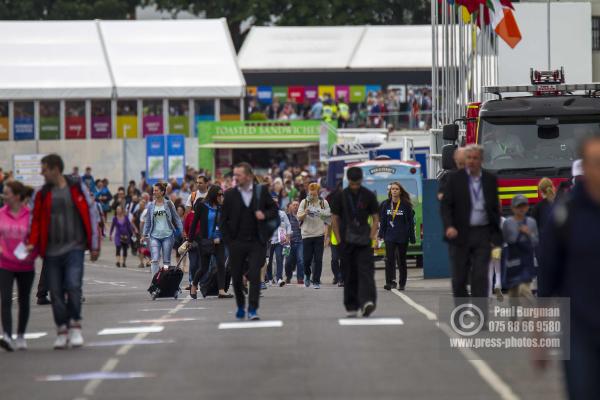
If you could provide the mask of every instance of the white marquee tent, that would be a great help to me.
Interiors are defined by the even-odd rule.
[[[11,100],[31,99],[134,98],[238,98],[243,95],[245,83],[237,64],[236,56],[225,19],[199,20],[165,21],[70,21],[0,22],[0,99]]]
[[[347,26],[325,27],[253,27],[243,45],[238,57],[240,67],[244,72],[273,71],[343,70],[403,69],[407,70],[422,69],[430,69],[432,64],[432,52],[431,25],[399,25],[397,26],[361,26],[357,27]]]

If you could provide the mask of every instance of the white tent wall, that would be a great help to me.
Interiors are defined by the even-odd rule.
[[[125,141],[121,139],[114,139],[100,140],[82,140],[62,141],[50,140],[37,142],[37,152],[35,141],[15,141],[3,142],[0,146],[0,167],[7,171],[13,170],[13,155],[34,154],[38,152],[42,154],[56,153],[62,156],[65,163],[65,173],[71,173],[73,166],[78,166],[82,173],[87,166],[93,167],[93,176],[97,179],[108,178],[111,192],[116,191],[119,186],[125,186],[130,179],[139,182],[141,176],[140,172],[146,168],[146,144],[144,139],[130,139]],[[186,164],[198,168],[198,143],[196,138],[187,138],[185,142]]]
[[[551,69],[565,68],[566,83],[592,83],[591,3],[563,3],[551,2]],[[530,68],[541,70],[548,70],[547,59],[547,5],[543,3],[514,3],[516,19],[523,38],[513,50],[499,39],[498,58],[499,85],[509,85],[528,84],[530,79],[529,74]]]
[[[1,21],[0,26],[0,94],[0,99],[16,100],[23,99],[37,99],[110,98],[112,86],[96,27],[95,21],[53,21],[49,22],[27,21]]]

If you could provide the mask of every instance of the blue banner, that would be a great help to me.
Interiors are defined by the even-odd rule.
[[[366,85],[366,94],[368,97],[369,93],[373,93],[376,94],[382,90],[382,86],[380,85]]]
[[[34,117],[15,117],[13,127],[14,136],[14,140],[35,140],[34,125]]]
[[[166,179],[166,165],[165,152],[166,148],[164,135],[151,135],[146,137],[146,175],[148,184],[153,184]]]
[[[167,147],[167,178],[169,179],[175,178],[181,184],[185,176],[185,136],[181,135],[166,135]]]
[[[272,88],[271,86],[259,86],[257,89],[257,95],[259,102],[263,103],[264,104],[271,104],[273,95]]]

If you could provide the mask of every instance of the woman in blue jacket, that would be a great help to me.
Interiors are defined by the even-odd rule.
[[[405,190],[399,182],[394,182],[389,185],[388,199],[383,202],[380,207],[380,217],[379,238],[385,242],[386,258],[386,272],[385,270],[386,283],[383,289],[390,290],[397,287],[401,290],[404,290],[407,279],[407,266],[406,257],[409,243],[416,243],[415,232],[414,213],[409,193]],[[396,264],[398,264],[399,274],[399,286],[396,280]]]

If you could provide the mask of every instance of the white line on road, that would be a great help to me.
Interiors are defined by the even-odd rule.
[[[170,308],[157,308],[153,309],[140,309],[139,311],[143,312],[160,311],[171,311],[174,309]],[[197,310],[207,310],[207,308],[205,307],[189,307],[187,308],[182,308],[178,311]]]
[[[415,302],[409,297],[400,291],[396,289],[392,289],[392,293],[393,293],[402,299],[408,304],[426,316],[429,320],[436,321],[437,319],[437,315],[429,310],[423,306]]]
[[[47,335],[47,332],[31,332],[25,334],[25,339],[29,340],[38,339],[43,337]],[[17,337],[14,333],[13,335],[13,339],[16,339]]]
[[[231,329],[245,329],[260,328],[264,328],[283,327],[283,322],[279,320],[277,321],[252,321],[244,322],[222,323],[219,324],[218,329],[222,330]]]
[[[118,323],[137,324],[144,323],[157,324],[173,322],[197,321],[201,320],[205,320],[205,318],[165,318],[163,319],[151,319],[139,320],[121,321]]]
[[[140,340],[130,339],[123,340],[116,340],[102,341],[90,342],[86,344],[86,347],[105,347],[112,346],[135,345],[163,344],[168,343],[175,343],[175,340],[149,339]]]
[[[102,381],[100,378],[96,378],[89,381],[84,388],[83,393],[86,396],[93,396],[95,391]],[[119,362],[119,358],[111,358],[107,360],[107,361],[101,369],[102,372],[112,372],[116,367]]]
[[[362,319],[352,318],[347,318],[345,319],[339,319],[339,325],[344,326],[396,326],[404,324],[402,319],[398,318],[366,318]]]
[[[98,335],[112,335],[122,334],[145,333],[155,333],[162,332],[165,328],[162,326],[140,326],[136,327],[114,328],[106,328],[98,332]]]
[[[70,381],[96,380],[119,379],[128,379],[150,377],[155,377],[156,375],[152,373],[136,372],[107,372],[97,371],[95,372],[90,372],[66,375],[48,375],[37,378],[37,381],[53,382]]]
[[[484,360],[476,359],[480,357],[472,349],[459,349],[468,362],[472,365],[485,382],[497,393],[502,400],[519,400],[519,397],[514,393],[510,387]],[[424,315],[430,320],[437,321],[437,315],[423,306],[417,303],[408,296],[394,288],[392,292],[405,301],[409,305]],[[436,325],[449,337],[456,336],[447,324],[438,322]]]

